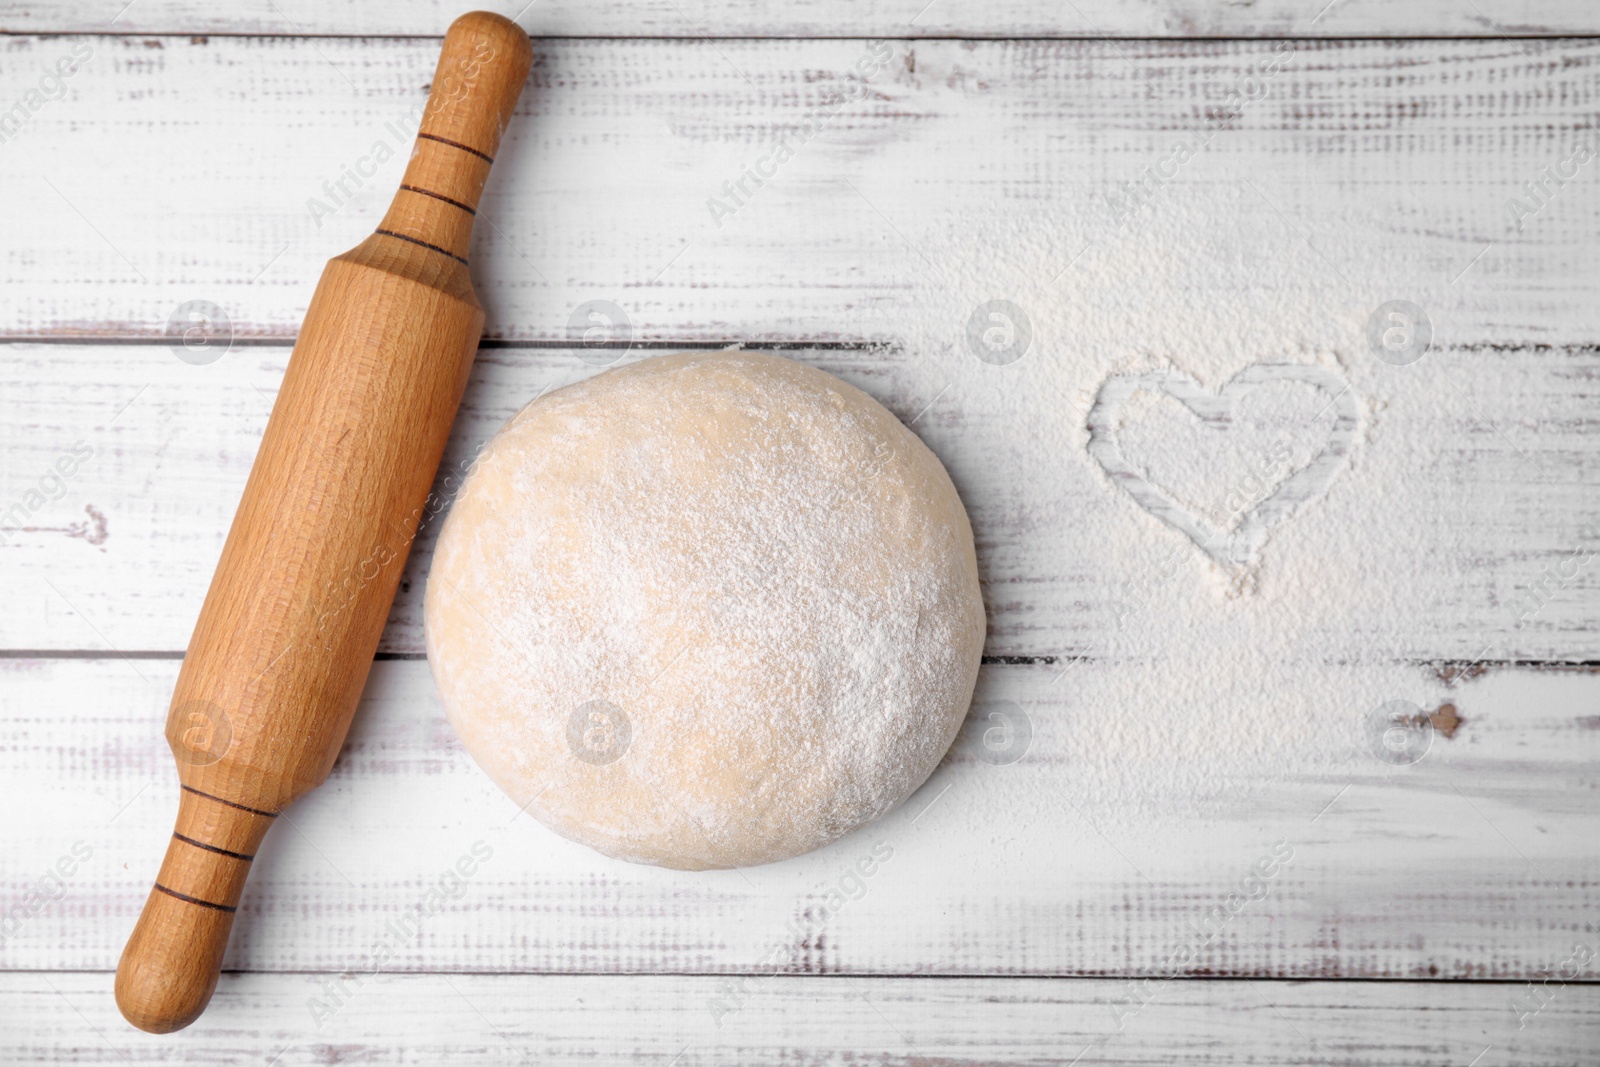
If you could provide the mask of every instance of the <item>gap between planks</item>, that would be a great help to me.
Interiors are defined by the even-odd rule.
[[[1027,43],[1032,42],[1107,42],[1130,43],[1167,42],[1246,43],[1287,41],[1304,42],[1426,42],[1430,43],[1502,41],[1584,41],[1600,39],[1600,32],[1569,31],[1565,32],[1506,32],[1427,34],[1346,33],[1333,35],[1283,33],[1162,35],[1145,33],[1106,34],[1092,33],[943,33],[909,34],[901,32],[846,34],[577,34],[545,33],[529,34],[531,40],[599,43],[732,41],[758,43],[803,41],[818,42],[864,42],[886,39],[925,42]],[[443,42],[444,34],[322,33],[276,33],[202,30],[112,31],[67,28],[52,30],[0,30],[0,38],[48,38],[71,37],[116,40],[187,40],[195,38],[306,41]]]
[[[1401,661],[1412,666],[1430,668],[1445,677],[1479,674],[1493,670],[1527,670],[1583,673],[1600,672],[1600,660],[1523,659],[1519,660],[1439,661]],[[181,661],[185,656],[185,650],[136,650],[116,652],[88,649],[0,649],[0,660]],[[1098,657],[1046,654],[983,655],[980,662],[985,666],[1053,666],[1065,660],[1096,662]],[[426,652],[380,652],[374,654],[374,662],[422,662],[428,659]]]
[[[1157,978],[1164,982],[1203,985],[1257,984],[1283,986],[1300,986],[1311,984],[1448,987],[1472,986],[1477,991],[1499,986],[1514,989],[1527,987],[1529,978],[1350,976],[1346,977],[1312,978],[1264,974],[1181,974],[1165,976],[1136,972],[1109,974],[985,974],[927,973],[861,970],[828,972],[778,972],[769,976],[776,981],[835,981],[870,980],[928,982],[1035,982],[1101,984]],[[676,979],[688,980],[751,977],[746,972],[645,970],[621,972],[578,972],[553,970],[432,968],[428,969],[386,969],[381,974],[394,977],[543,978],[603,977],[609,981]],[[314,978],[350,974],[353,968],[224,968],[218,973],[233,977],[274,976]],[[0,968],[1,976],[114,975],[115,970],[88,968],[33,968]],[[1600,987],[1600,978],[1582,977],[1562,980],[1565,987]]]

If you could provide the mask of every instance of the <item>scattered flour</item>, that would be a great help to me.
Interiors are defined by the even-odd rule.
[[[1392,292],[1340,284],[1329,267],[1236,181],[1208,183],[1202,175],[1118,227],[1090,202],[1049,217],[980,208],[910,235],[908,306],[885,312],[886,358],[907,360],[912,388],[937,401],[915,426],[950,468],[974,520],[992,622],[988,653],[1057,658],[1053,665],[989,670],[978,699],[1014,699],[1034,720],[1036,758],[1053,764],[1036,802],[1059,809],[1050,792],[1118,797],[1111,817],[1194,816],[1285,780],[1327,779],[1331,793],[1353,773],[1394,773],[1370,748],[1369,714],[1395,698],[1430,707],[1448,693],[1434,671],[1412,662],[1477,651],[1476,637],[1438,636],[1464,563],[1453,520],[1461,508],[1432,433],[1471,416],[1473,401],[1446,379],[1440,357],[1404,368],[1378,361],[1363,338],[1367,315]],[[1023,358],[1000,366],[978,356],[967,320],[981,304],[1007,300],[1022,313],[998,339],[1030,338]],[[1115,380],[1192,382],[1186,400],[1156,388],[1129,389],[1104,420],[1126,463],[1120,479],[1093,455],[1090,412]],[[1213,552],[1128,480],[1158,488],[1172,508],[1229,537],[1268,515],[1237,552]],[[1345,263],[1360,263],[1361,251],[1324,241],[1322,250]],[[1218,401],[1218,390],[1255,375],[1258,386]],[[1491,381],[1474,383],[1472,393],[1493,396]],[[1296,500],[1273,495],[1298,481]],[[1300,368],[1277,376],[1253,367]]]

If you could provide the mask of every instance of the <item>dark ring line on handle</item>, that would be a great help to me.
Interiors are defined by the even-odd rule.
[[[428,196],[456,207],[475,217],[476,209],[465,203],[437,192],[408,184],[402,183],[399,188],[406,191]]]
[[[246,861],[251,861],[255,858],[253,854],[245,854],[196,840],[175,831],[172,836],[178,840],[201,849]]]
[[[378,234],[408,242],[447,256],[464,265],[470,265],[467,259],[457,255],[442,247],[405,234],[382,228],[378,228],[374,232]]]
[[[272,818],[276,818],[279,812],[267,811],[235,802],[207,793],[185,784],[180,787],[189,793],[241,810],[257,815]]]
[[[495,161],[493,157],[477,149],[462,143],[425,132],[419,132],[416,137],[444,144],[470,153],[491,164]]]
[[[181,893],[156,882],[154,888],[170,896],[185,902],[229,913],[237,912],[236,906],[224,905],[204,900]]]

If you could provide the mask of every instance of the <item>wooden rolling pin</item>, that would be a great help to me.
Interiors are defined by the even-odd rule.
[[[123,1016],[143,1030],[170,1033],[196,1020],[212,995],[252,858],[281,809],[325,780],[346,736],[473,362],[484,320],[466,265],[475,212],[496,150],[531,64],[530,41],[511,20],[481,12],[463,15],[450,26],[403,182],[379,229],[354,249],[329,261],[315,291],[177,681],[166,729],[182,783],[176,828],[150,894],[120,960],[114,991]]]

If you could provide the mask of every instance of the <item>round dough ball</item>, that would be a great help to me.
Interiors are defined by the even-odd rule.
[[[973,540],[966,513],[941,463],[914,434],[868,395],[824,372],[764,353],[671,354],[615,369],[534,400],[508,423],[476,461],[442,532],[428,582],[425,610],[428,655],[449,717],[469,752],[503,790],[553,830],[613,857],[686,869],[724,868],[778,861],[818,848],[897,807],[927,778],[951,744],[970,704],[986,631]]]

